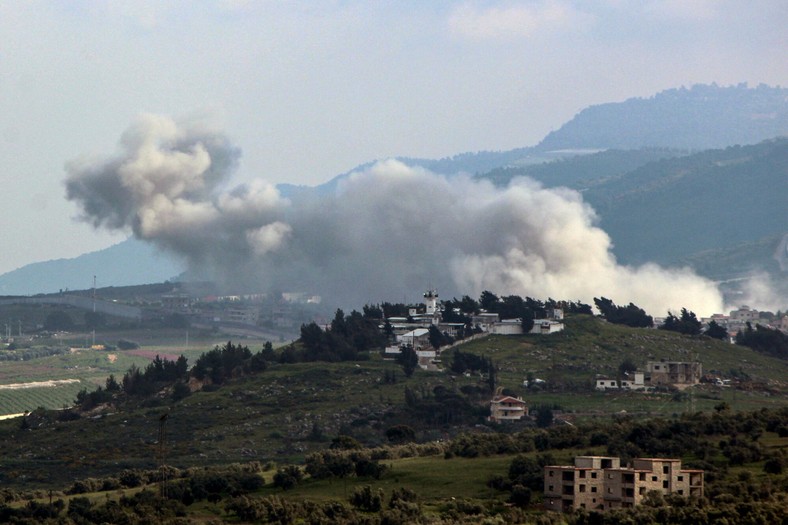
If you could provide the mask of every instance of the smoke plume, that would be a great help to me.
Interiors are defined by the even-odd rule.
[[[260,181],[228,190],[226,185],[240,155],[223,134],[192,124],[149,115],[141,117],[121,138],[119,152],[109,159],[76,161],[67,165],[67,197],[80,205],[83,219],[100,228],[131,229],[134,234],[186,259],[192,268],[209,273],[224,285],[251,290],[301,291],[318,294],[335,303],[353,307],[381,301],[399,301],[432,285],[445,297],[465,295],[476,297],[485,289],[497,294],[575,300],[591,303],[594,296],[605,296],[620,304],[633,302],[655,316],[686,306],[701,315],[722,311],[721,295],[713,284],[685,269],[666,269],[650,264],[632,268],[616,264],[609,236],[595,225],[595,214],[576,191],[544,188],[529,179],[517,179],[504,189],[460,175],[448,178],[389,159],[343,179],[330,194],[311,193],[284,200],[274,186]]]

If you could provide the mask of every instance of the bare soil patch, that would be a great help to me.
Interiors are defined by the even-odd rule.
[[[16,383],[4,385],[0,385],[0,390],[15,390],[33,388],[43,388],[60,386],[68,384],[79,383],[80,379],[65,379],[61,380],[51,380],[22,383]]]

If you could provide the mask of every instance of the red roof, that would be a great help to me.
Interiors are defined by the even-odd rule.
[[[519,399],[509,396],[500,396],[502,397],[497,397],[492,400],[493,403],[512,403],[525,405],[526,404],[523,400]]]

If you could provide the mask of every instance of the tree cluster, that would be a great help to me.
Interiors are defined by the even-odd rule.
[[[422,390],[418,392],[406,387],[405,392],[405,407],[403,408],[404,416],[422,424],[433,425],[451,425],[480,423],[489,413],[488,407],[481,407],[459,391],[438,385],[430,392]]]
[[[373,458],[368,450],[358,449],[339,449],[335,448],[310,454],[306,457],[304,470],[314,479],[345,478],[354,475],[360,478],[370,478],[379,479],[386,470],[386,466],[381,464]]]
[[[379,329],[380,319],[373,316],[379,313],[373,308],[365,308],[365,316],[354,310],[347,317],[341,309],[337,310],[329,328],[324,330],[314,322],[302,325],[300,333],[300,347],[290,346],[283,351],[281,361],[285,363],[300,362],[325,361],[331,362],[350,361],[368,358],[365,353],[371,350],[381,348],[385,343],[385,338]]]
[[[201,355],[196,362],[192,370],[192,375],[199,380],[209,379],[215,385],[221,384],[233,378],[266,370],[267,366],[265,355],[262,351],[253,355],[247,346],[235,345],[229,340],[223,347],[216,346],[213,350]]]
[[[708,323],[708,328],[702,333],[705,335],[712,338],[717,339],[724,340],[728,338],[728,331],[722,326],[720,325],[713,320]]]
[[[653,318],[647,314],[644,310],[631,303],[627,306],[618,306],[611,300],[604,297],[594,298],[594,302],[603,317],[609,322],[615,324],[621,324],[632,327],[653,327]]]
[[[695,313],[684,308],[682,308],[680,317],[676,316],[672,312],[668,312],[665,322],[659,328],[663,330],[672,331],[688,335],[697,335],[701,333],[702,329],[702,324],[697,318]]]
[[[744,331],[739,331],[736,336],[736,344],[749,347],[758,352],[784,359],[788,359],[788,335],[776,329],[771,329],[756,323],[756,329],[752,328],[751,323],[748,322]]]
[[[145,397],[150,395],[162,387],[188,378],[188,368],[187,359],[181,355],[175,362],[157,355],[152,362],[148,364],[144,370],[139,369],[136,365],[132,365],[124,375],[121,383],[123,392],[128,396]]]
[[[491,359],[483,356],[479,356],[469,352],[463,352],[456,348],[453,352],[451,365],[450,367],[451,371],[457,374],[462,374],[468,371],[474,372],[478,371],[484,373],[488,373],[493,367]]]
[[[470,322],[470,316],[478,313],[482,310],[492,313],[497,313],[501,319],[522,319],[524,332],[528,333],[533,328],[533,319],[544,318],[548,309],[562,309],[565,313],[580,314],[591,314],[592,310],[590,306],[581,302],[548,300],[542,301],[527,297],[523,298],[517,295],[499,296],[485,289],[477,301],[466,295],[461,298],[443,301],[443,321],[448,322]]]

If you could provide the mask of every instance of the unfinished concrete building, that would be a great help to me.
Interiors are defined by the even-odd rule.
[[[645,382],[653,386],[674,386],[679,388],[699,383],[702,375],[702,367],[700,362],[664,361],[648,361],[646,367],[645,378]]]
[[[631,467],[621,467],[619,457],[577,456],[573,466],[544,466],[544,498],[545,506],[549,511],[566,512],[581,508],[592,510],[605,510],[619,508],[630,508],[640,503],[648,492],[657,491],[663,494],[675,493],[683,497],[703,497],[703,470],[681,469],[681,459],[641,458],[634,459]]]

